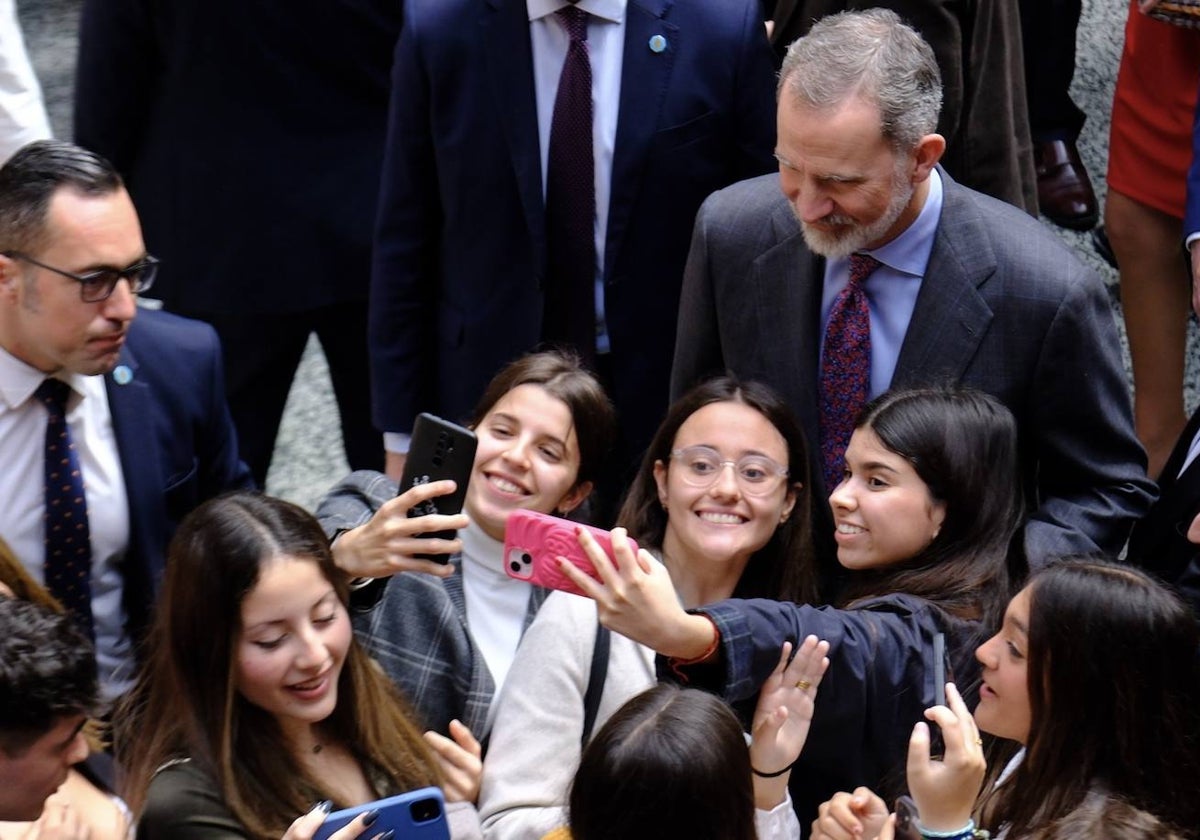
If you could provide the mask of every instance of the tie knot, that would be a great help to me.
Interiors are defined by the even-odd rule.
[[[40,384],[35,392],[35,396],[49,409],[61,413],[63,412],[71,389],[66,383],[54,378],[47,378]]]
[[[853,253],[850,257],[849,275],[851,284],[858,284],[862,282],[881,265],[880,261],[867,254]]]
[[[588,12],[572,5],[559,9],[556,13],[562,22],[572,42],[587,40]]]

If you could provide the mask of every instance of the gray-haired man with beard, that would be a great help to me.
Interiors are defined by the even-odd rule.
[[[724,370],[774,385],[796,411],[809,435],[819,551],[833,565],[832,526],[825,500],[842,473],[842,453],[861,404],[890,388],[947,385],[973,387],[995,395],[1012,410],[1019,424],[1029,516],[1024,543],[1031,567],[1062,553],[1119,552],[1133,523],[1155,497],[1132,426],[1129,396],[1111,307],[1103,284],[1056,237],[1021,211],[957,184],[937,165],[946,143],[935,131],[942,85],[931,49],[892,12],[878,9],[827,17],[791,47],[780,74],[776,153],[780,173],[744,181],[711,195],[698,213],[681,298],[671,389],[676,396],[705,375]]]

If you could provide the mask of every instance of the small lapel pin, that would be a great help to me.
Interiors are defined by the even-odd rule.
[[[126,365],[122,364],[117,366],[113,371],[113,379],[116,384],[121,385],[125,385],[131,382],[133,378],[133,374],[130,368]]]
[[[649,39],[648,45],[651,51],[655,53],[661,53],[666,50],[668,43],[666,39],[661,35],[656,34]]]

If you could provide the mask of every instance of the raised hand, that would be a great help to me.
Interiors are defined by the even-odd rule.
[[[596,601],[599,619],[608,628],[665,655],[685,659],[695,659],[713,646],[715,630],[711,622],[703,617],[688,614],[681,606],[666,568],[643,549],[636,556],[624,529],[617,527],[611,533],[614,559],[610,559],[586,529],[578,529],[578,539],[599,575],[599,582],[580,571],[564,558],[560,558],[559,565],[564,574],[573,580],[586,595]]]
[[[448,802],[475,802],[478,797],[482,774],[481,745],[468,728],[458,720],[452,720],[449,726],[451,739],[432,731],[424,732],[424,739],[434,752],[443,781],[443,791]]]
[[[922,826],[935,831],[951,831],[964,827],[971,817],[986,770],[979,732],[972,715],[954,684],[946,683],[947,706],[934,706],[925,711],[926,718],[938,724],[941,729],[945,750],[942,761],[930,758],[930,730],[925,722],[917,723],[910,740],[907,765],[907,778],[910,792],[917,805]]]
[[[332,549],[336,565],[351,577],[373,578],[389,576],[401,572],[423,572],[443,577],[453,574],[453,566],[417,558],[416,554],[448,555],[461,551],[461,539],[420,539],[419,534],[448,530],[457,531],[468,526],[466,514],[408,517],[408,511],[433,498],[455,492],[455,481],[443,480],[417,486],[383,504],[366,524],[341,534],[334,542]]]

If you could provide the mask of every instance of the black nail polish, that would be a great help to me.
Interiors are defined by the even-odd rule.
[[[332,808],[332,804],[331,800],[322,800],[314,804],[312,810],[316,811],[320,811],[327,814],[331,812]]]
[[[393,840],[395,833],[394,829],[389,829],[382,834],[375,840]]]
[[[369,827],[375,823],[381,813],[376,809],[372,809],[364,814],[362,823],[364,827]]]

